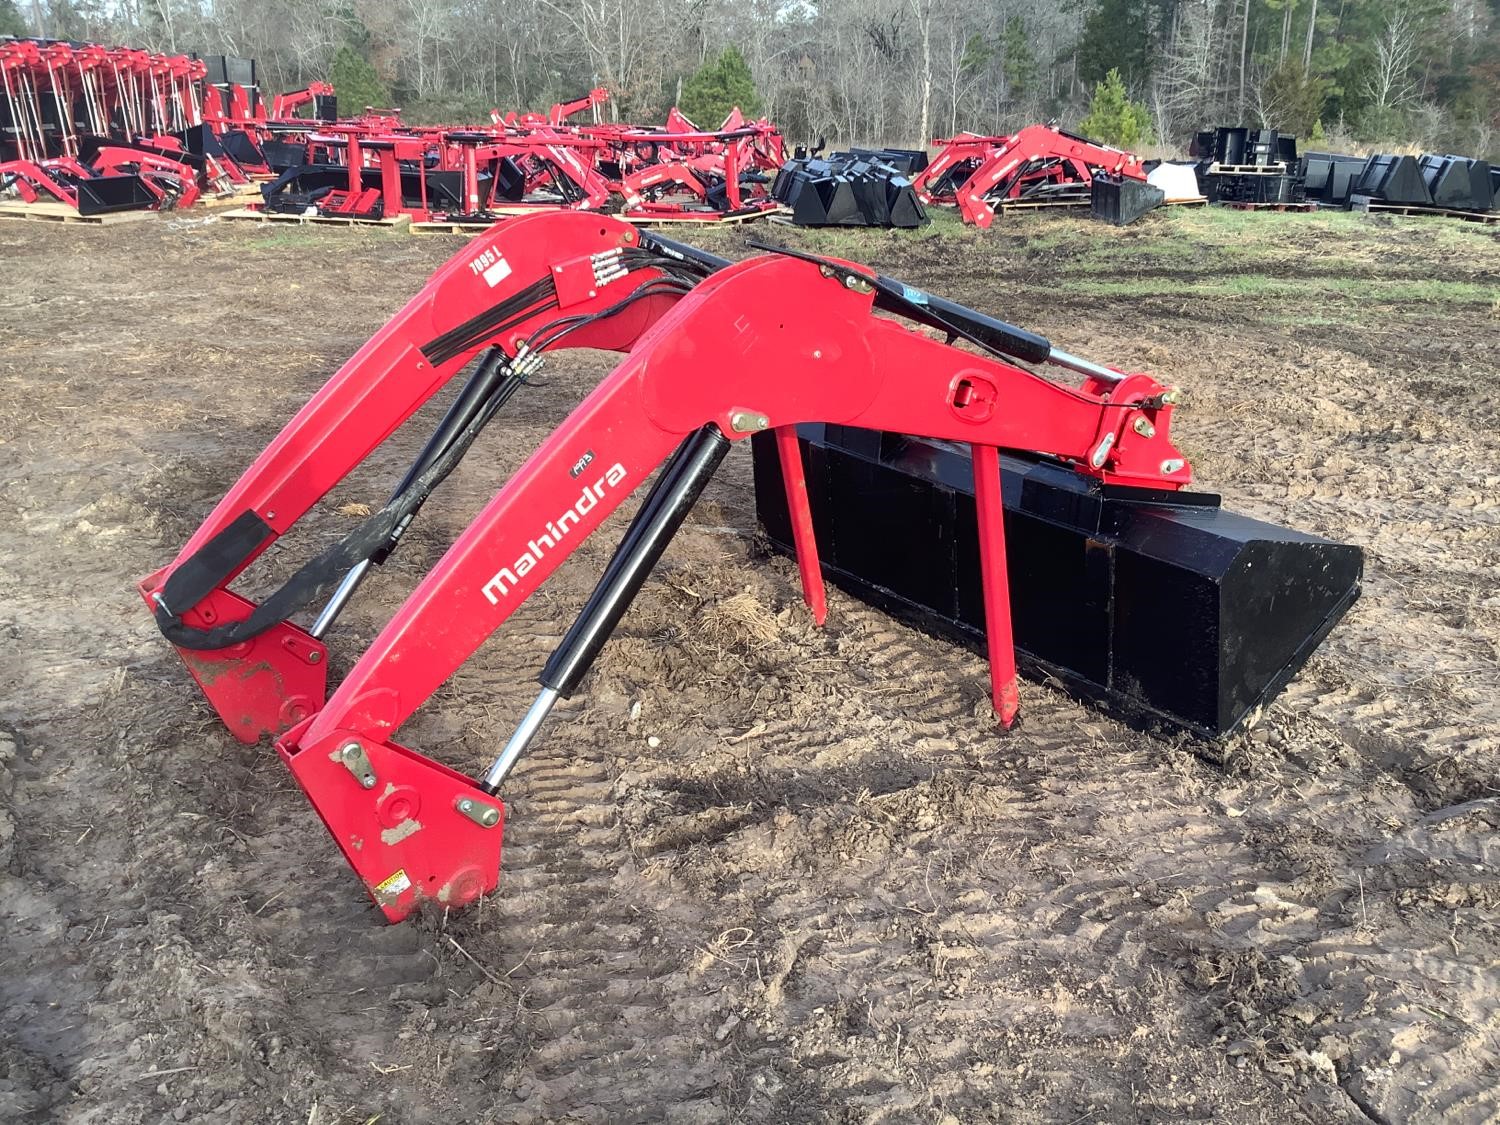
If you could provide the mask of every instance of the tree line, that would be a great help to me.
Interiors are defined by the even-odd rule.
[[[616,94],[607,111],[621,120],[657,121],[677,101],[701,125],[716,124],[728,97],[751,101],[795,140],[913,145],[954,131],[1004,132],[1035,120],[1077,125],[1100,83],[1116,69],[1149,139],[1180,146],[1194,130],[1219,124],[1259,124],[1335,143],[1402,144],[1495,157],[1500,126],[1500,0],[616,0],[0,0],[0,31],[129,44],[155,50],[255,57],[268,92],[332,77],[346,107],[379,103],[400,106],[412,121],[484,121],[490,108],[539,109],[601,84]]]

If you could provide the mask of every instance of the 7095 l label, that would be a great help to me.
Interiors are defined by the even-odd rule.
[[[488,286],[492,288],[511,274],[511,267],[501,254],[493,248],[488,248],[470,261],[469,266],[473,274],[483,277]]]

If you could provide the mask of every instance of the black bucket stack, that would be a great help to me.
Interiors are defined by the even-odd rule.
[[[1198,170],[1201,190],[1208,201],[1260,205],[1299,204],[1305,202],[1306,161],[1298,156],[1296,137],[1270,129],[1253,129],[1245,127],[1220,127],[1213,131],[1211,152],[1203,156]],[[1200,132],[1195,139],[1194,149],[1200,153],[1208,146],[1208,134]]]
[[[1406,155],[1379,154],[1369,157],[1352,190],[1351,201],[1358,198],[1396,205],[1419,206],[1431,206],[1433,201],[1416,159]]]
[[[1212,495],[1103,485],[1054,462],[1005,455],[1001,474],[1013,633],[1022,672],[1057,683],[1134,723],[1178,729],[1215,741],[1232,733],[1285,686],[1360,593],[1361,550],[1233,514]],[[827,578],[862,599],[935,634],[980,647],[985,627],[971,461],[966,450],[948,443],[824,424],[798,426],[816,539]],[[753,437],[757,513],[773,545],[791,553],[791,534],[775,439],[767,432]]]
[[[1419,160],[1419,167],[1434,206],[1459,210],[1487,211],[1494,205],[1491,172],[1488,162],[1455,155],[1426,154]]]
[[[1401,208],[1486,212],[1494,209],[1498,182],[1495,170],[1486,160],[1451,154],[1425,154],[1419,157],[1402,154],[1377,153],[1368,157],[1329,153],[1308,153],[1307,158],[1307,195],[1323,206],[1365,210],[1374,205]]]
[[[1305,155],[1306,167],[1305,190],[1306,198],[1323,206],[1347,209],[1353,189],[1363,170],[1366,160],[1362,157],[1344,154],[1317,152],[1310,152]]]
[[[870,226],[909,229],[923,225],[929,220],[911,185],[910,175],[926,167],[926,154],[909,150],[855,150],[822,158],[812,157],[788,161],[780,170],[772,188],[772,197],[792,211],[792,223],[801,226]]]

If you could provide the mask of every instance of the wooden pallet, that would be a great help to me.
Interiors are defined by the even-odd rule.
[[[404,228],[410,225],[411,217],[405,214],[379,219],[340,216],[302,215],[268,212],[247,207],[224,212],[217,217],[226,220],[262,223],[319,224],[349,227],[353,226],[395,228]]]
[[[1071,195],[1032,200],[1001,201],[994,204],[993,211],[998,215],[1019,211],[1031,211],[1049,209],[1091,207],[1091,194],[1085,193],[1081,195]]]
[[[1267,211],[1305,213],[1315,212],[1318,208],[1317,202],[1304,202],[1300,203],[1288,202],[1269,202],[1259,203],[1243,201],[1221,201],[1216,201],[1216,205],[1236,210],[1247,211]]]
[[[195,206],[212,208],[221,207],[244,207],[248,200],[259,200],[261,196],[259,184],[252,183],[248,184],[233,185],[229,193],[224,195],[204,194],[196,201]]]
[[[18,220],[103,226],[142,220],[155,216],[158,212],[142,209],[93,215],[84,215],[70,205],[51,201],[31,203],[0,203],[0,218]]]
[[[1207,199],[1204,195],[1186,198],[1176,199],[1165,199],[1162,206],[1203,206],[1207,204]]]
[[[495,222],[428,220],[410,222],[409,231],[415,234],[465,234],[470,235],[482,232],[494,226]]]
[[[1241,175],[1253,174],[1281,176],[1286,175],[1288,170],[1286,164],[1282,163],[1267,165],[1228,165],[1213,163],[1208,168],[1208,174],[1218,174]]]
[[[1370,213],[1383,213],[1406,216],[1429,216],[1453,218],[1484,224],[1500,223],[1500,211],[1477,212],[1430,206],[1395,204],[1386,203],[1362,196],[1352,196],[1349,210]]]

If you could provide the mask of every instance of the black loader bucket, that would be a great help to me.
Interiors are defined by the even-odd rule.
[[[88,178],[78,178],[71,181],[77,189],[79,214],[87,216],[154,207],[158,199],[145,185],[141,177],[134,175],[112,175]]]
[[[1417,162],[1413,157],[1404,155],[1377,154],[1369,157],[1352,189],[1352,195],[1366,197],[1389,204],[1427,206],[1432,205],[1432,199]]]
[[[1033,678],[1053,680],[1137,726],[1175,728],[1213,741],[1231,734],[1289,681],[1360,593],[1362,550],[1240,516],[1220,508],[1218,496],[1102,485],[1057,463],[1002,456],[1002,485],[1014,636],[1021,670]],[[903,436],[814,423],[799,427],[814,526],[826,577],[856,596],[937,635],[983,647],[984,620],[971,463],[965,447]],[[773,545],[790,553],[791,535],[775,440],[768,432],[754,437],[757,514]]]
[[[1147,182],[1101,173],[1093,178],[1091,189],[1091,216],[1120,226],[1129,224],[1165,202],[1165,194],[1163,190]]]
[[[1352,184],[1362,172],[1366,158],[1350,155],[1312,152],[1306,155],[1305,197],[1328,206],[1347,206]]]
[[[1490,209],[1493,199],[1487,162],[1462,156],[1427,154],[1420,157],[1419,166],[1422,177],[1435,206],[1454,209],[1484,211]]]
[[[897,159],[886,163],[880,150],[858,150],[854,153],[837,153],[828,159],[793,160],[786,163],[778,173],[771,192],[773,198],[791,210],[794,226],[862,225],[911,229],[927,223],[927,216],[901,166],[916,163],[917,153],[892,149]]]

